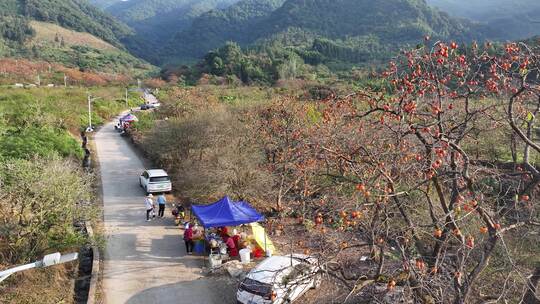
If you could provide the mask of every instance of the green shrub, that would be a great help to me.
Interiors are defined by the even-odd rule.
[[[156,118],[154,113],[153,112],[149,112],[145,113],[141,112],[142,113],[137,113],[137,117],[139,121],[134,123],[133,126],[137,131],[143,132],[151,129],[154,127]]]
[[[82,150],[77,142],[67,131],[61,130],[57,130],[47,127],[37,128],[39,127],[29,127],[21,130],[8,131],[4,136],[0,137],[0,154],[5,158],[23,158],[27,159],[36,155],[44,157],[58,156],[67,157],[82,157]]]

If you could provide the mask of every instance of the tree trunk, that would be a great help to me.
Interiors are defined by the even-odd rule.
[[[513,132],[511,135],[511,142],[510,146],[512,159],[514,166],[514,168],[517,164],[518,159],[517,154],[517,145],[516,136]]]

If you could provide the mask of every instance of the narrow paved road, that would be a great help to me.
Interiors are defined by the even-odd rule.
[[[200,276],[202,263],[200,257],[186,256],[180,230],[174,224],[169,207],[166,211],[167,218],[159,219],[149,222],[145,222],[144,194],[138,184],[138,177],[144,169],[143,162],[127,142],[115,131],[112,123],[104,126],[95,136],[95,140],[100,166],[103,195],[105,229],[107,241],[103,269],[103,291],[106,304],[139,303],[184,303],[189,304],[234,303],[234,293],[228,280],[208,279]]]

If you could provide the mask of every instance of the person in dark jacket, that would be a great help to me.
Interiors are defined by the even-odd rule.
[[[85,132],[83,131],[81,132],[82,148],[85,149],[86,149],[87,145],[88,139]]]

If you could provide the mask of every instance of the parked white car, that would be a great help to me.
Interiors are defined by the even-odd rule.
[[[172,189],[172,184],[170,178],[167,173],[167,172],[161,169],[150,169],[143,172],[139,178],[139,183],[142,188],[148,193],[157,193],[170,192]]]
[[[273,256],[266,259],[260,264],[248,273],[246,277],[239,285],[237,293],[237,304],[280,304],[291,303],[299,298],[310,289],[314,289],[320,286],[321,278],[317,259],[309,256],[296,254],[285,256]]]

